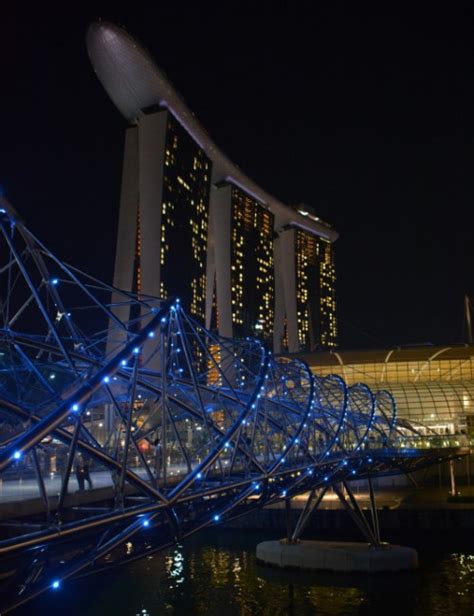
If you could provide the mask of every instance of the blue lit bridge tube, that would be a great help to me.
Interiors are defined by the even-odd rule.
[[[20,476],[31,489],[34,507],[31,519],[0,520],[0,568],[9,572],[2,597],[2,614],[47,590],[62,592],[71,578],[100,571],[154,553],[206,527],[222,523],[279,500],[350,479],[414,470],[456,455],[453,449],[422,449],[415,431],[398,424],[394,398],[385,391],[372,392],[364,383],[348,387],[339,376],[315,376],[303,361],[273,355],[260,340],[228,340],[208,331],[182,308],[178,300],[138,296],[111,287],[56,258],[21,222],[7,203],[0,211],[0,479],[13,490]],[[95,488],[105,489],[105,496],[93,498]],[[70,498],[77,481],[80,491]]]

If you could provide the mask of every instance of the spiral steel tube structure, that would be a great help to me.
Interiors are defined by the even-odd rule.
[[[42,512],[24,524],[19,521],[0,537],[0,563],[7,572],[5,585],[9,602],[2,613],[48,589],[56,589],[69,578],[146,556],[202,529],[294,495],[365,475],[397,473],[437,462],[442,454],[397,446],[397,418],[394,398],[385,391],[373,392],[362,383],[347,387],[339,376],[316,377],[302,361],[273,356],[260,340],[227,340],[204,328],[180,307],[179,299],[163,300],[118,291],[56,258],[22,223],[11,206],[4,201],[0,205],[0,308],[0,477],[6,481],[21,468],[35,473]],[[71,512],[70,477],[84,468],[84,460],[93,473],[104,478],[106,490],[101,507],[92,508],[79,499]],[[50,472],[41,461],[55,457],[59,488],[51,488]],[[124,323],[117,315],[126,304],[131,318]],[[446,449],[444,457],[455,455]]]

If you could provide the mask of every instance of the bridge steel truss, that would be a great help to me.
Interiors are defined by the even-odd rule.
[[[330,485],[338,488],[350,479],[412,471],[454,456],[454,451],[399,449],[393,445],[399,431],[394,398],[386,391],[372,392],[364,383],[348,387],[339,376],[316,377],[302,361],[274,356],[260,340],[227,340],[206,329],[182,309],[178,300],[163,300],[119,291],[59,260],[26,228],[8,203],[0,205],[0,477],[6,481],[22,467],[34,469],[43,512],[5,524],[0,539],[0,565],[9,572],[4,583],[5,612],[49,589],[57,589],[69,579],[150,555],[206,527],[219,524],[266,505],[309,491],[311,498],[294,536],[298,536],[310,512]],[[70,479],[79,462],[87,459],[95,473],[108,477],[109,490],[100,507],[68,506]],[[48,489],[49,472],[41,461],[55,452],[57,471],[62,458],[60,494]],[[104,428],[98,432],[96,417]]]

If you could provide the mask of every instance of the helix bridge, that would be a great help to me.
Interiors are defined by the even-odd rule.
[[[345,500],[349,511],[358,505],[340,489],[353,479],[411,472],[457,456],[457,448],[416,447],[418,432],[397,417],[395,400],[387,391],[372,391],[362,383],[348,387],[339,376],[317,377],[301,360],[273,355],[262,341],[254,339],[237,340],[223,338],[206,328],[182,308],[178,299],[162,299],[119,291],[57,258],[30,232],[10,204],[3,200],[0,205],[0,478],[5,483],[27,467],[33,475],[41,508],[31,515],[0,521],[0,580],[4,613],[46,591],[59,589],[71,579],[98,572],[151,555],[203,529],[224,523],[258,508],[309,492],[306,517],[331,486]],[[106,478],[100,501],[82,501],[68,490],[78,460],[88,459],[93,475]],[[51,488],[51,469],[45,469],[44,458],[56,457],[56,474],[62,473],[59,487]]]

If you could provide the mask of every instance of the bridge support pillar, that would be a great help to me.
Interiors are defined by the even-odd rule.
[[[291,534],[290,519],[291,507],[287,498],[285,502],[286,508],[287,537],[279,541],[266,541],[257,545],[256,554],[259,563],[283,568],[345,572],[379,573],[415,569],[418,565],[418,554],[413,548],[385,543],[380,541],[380,529],[372,480],[369,474],[368,481],[372,525],[362,510],[348,484],[343,481],[332,486],[342,505],[365,537],[366,542],[312,541],[301,541],[300,537],[311,515],[321,502],[328,488],[313,489],[309,494],[294,530]]]
[[[259,563],[283,568],[305,570],[318,570],[350,573],[351,572],[376,573],[415,569],[418,565],[418,557],[415,549],[403,546],[384,544],[377,548],[365,543],[329,541],[311,541],[305,540],[294,544],[283,541],[266,541],[257,545],[256,554]]]
[[[291,543],[295,543],[299,541],[300,536],[307,524],[313,512],[318,507],[327,491],[328,487],[326,486],[318,491],[314,488],[309,494],[304,507],[300,515],[294,530],[291,536]]]
[[[369,473],[368,478],[368,483],[370,499],[371,506],[372,526],[376,542],[376,545],[380,545],[380,531],[378,515],[376,504],[375,495],[373,487],[372,480]]]
[[[377,546],[381,543],[375,531],[371,526],[366,518],[348,484],[344,480],[339,487],[337,484],[333,485],[333,489],[343,506],[364,536],[369,544],[373,546]],[[343,488],[345,491],[348,498],[344,495]]]

